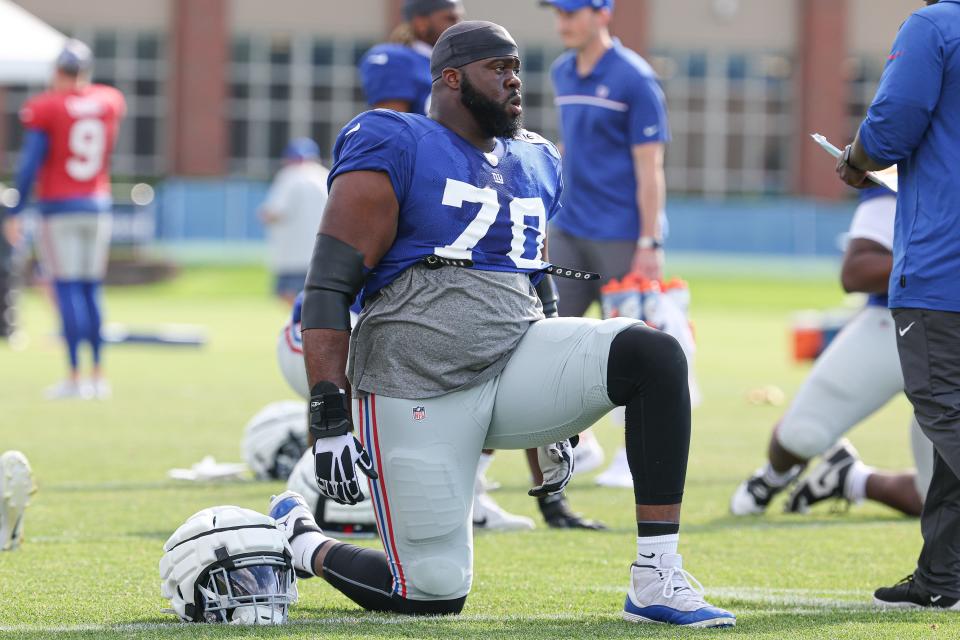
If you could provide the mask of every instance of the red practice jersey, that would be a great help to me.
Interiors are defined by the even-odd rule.
[[[94,84],[69,92],[47,91],[29,100],[20,111],[22,126],[48,134],[49,148],[38,177],[37,199],[41,201],[59,200],[110,195],[109,160],[116,138],[120,121],[127,108],[121,92],[110,86]]]

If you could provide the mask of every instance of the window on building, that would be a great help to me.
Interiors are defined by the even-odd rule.
[[[659,51],[648,58],[660,77],[668,103],[672,137],[666,156],[666,179],[670,192],[716,196],[731,194],[779,194],[788,192],[790,187],[789,173],[792,129],[792,65],[789,56],[777,54],[751,54]]]
[[[875,95],[886,60],[882,57],[872,56],[863,56],[849,59],[847,63],[849,82],[849,95],[848,112],[850,138],[854,136],[867,111]]]
[[[316,38],[306,35],[272,36],[257,34],[245,34],[233,38],[229,83],[230,169],[232,173],[255,177],[266,177],[276,170],[282,149],[290,137],[309,136],[319,144],[324,162],[330,163],[333,144],[341,128],[355,116],[367,108],[357,69],[360,59],[375,42]],[[525,65],[523,72],[527,127],[553,139],[557,138],[557,124],[549,76],[549,65],[561,50],[554,48],[543,49],[533,48],[524,52]]]
[[[373,43],[364,41],[320,39],[307,35],[242,34],[235,37],[231,49],[228,111],[230,123],[229,169],[232,173],[252,177],[267,177],[276,170],[284,145],[293,137],[313,137],[320,146],[323,160],[329,163],[333,142],[343,125],[366,108],[356,71],[358,59]]]

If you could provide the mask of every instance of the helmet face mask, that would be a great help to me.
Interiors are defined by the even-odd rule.
[[[245,427],[241,447],[243,458],[258,480],[286,480],[289,476],[300,457],[308,449],[307,442],[307,403],[303,401],[284,400],[268,404],[251,418]]]
[[[269,471],[269,477],[279,479],[288,479],[292,473],[295,467],[305,452],[304,442],[297,434],[291,433],[286,441],[278,447],[272,466]]]
[[[257,554],[242,558],[236,557],[210,566],[197,580],[194,600],[197,604],[193,616],[195,620],[210,623],[261,624],[282,624],[286,622],[292,600],[290,595],[294,576],[289,564],[282,556]]]

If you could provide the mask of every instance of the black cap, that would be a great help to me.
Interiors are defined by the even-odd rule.
[[[461,4],[460,0],[404,0],[403,11],[404,20],[409,20],[416,16],[424,16],[440,10],[459,8]]]
[[[79,40],[73,39],[69,39],[65,43],[63,48],[56,60],[56,68],[70,75],[76,75],[82,72],[88,72],[92,69],[93,63],[93,55],[88,46]]]
[[[444,68],[458,68],[479,60],[501,57],[513,57],[519,59],[519,51],[516,42],[505,28],[492,22],[480,21],[464,21],[445,30],[434,47],[431,59],[431,75],[434,82],[440,77]]]

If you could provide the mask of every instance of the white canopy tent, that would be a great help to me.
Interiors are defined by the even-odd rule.
[[[10,0],[0,0],[0,84],[33,83],[44,83],[50,79],[55,59],[63,47],[66,37]]]

